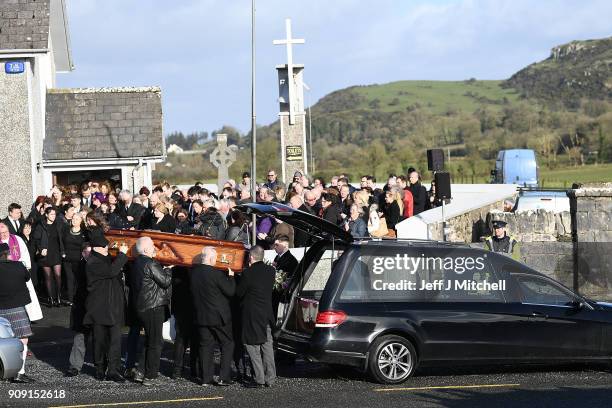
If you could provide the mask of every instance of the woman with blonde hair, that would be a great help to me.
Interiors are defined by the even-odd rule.
[[[388,228],[394,230],[397,223],[401,221],[401,216],[403,208],[403,203],[401,199],[401,196],[398,191],[394,190],[390,190],[385,193],[385,206],[383,210],[384,215]]]
[[[160,203],[155,206],[154,210],[153,215],[154,216],[151,228],[153,230],[170,233],[174,233],[176,229],[176,222],[170,213],[167,207],[164,203]]]

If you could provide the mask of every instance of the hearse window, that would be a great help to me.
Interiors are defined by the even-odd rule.
[[[337,250],[326,250],[318,262],[314,263],[314,268],[308,279],[305,283],[302,289],[302,293],[307,292],[322,292],[331,274],[334,262],[342,255],[342,251]]]
[[[567,306],[577,299],[570,293],[563,288],[543,278],[535,276],[519,275],[513,275],[518,283],[522,302],[529,304],[549,305],[556,306]]]
[[[409,281],[414,285],[420,285],[420,281],[425,271],[421,269],[417,269],[414,273],[400,268],[390,267],[383,262],[388,259],[393,260],[395,255],[389,255],[385,256],[377,255],[360,255],[352,264],[340,296],[340,301],[386,301],[390,300],[407,301],[417,301],[420,294],[418,290],[408,290]]]
[[[443,282],[438,286],[443,288],[430,291],[430,301],[439,302],[504,302],[504,292],[507,288],[501,285],[505,283],[497,278],[488,259],[480,253],[474,252],[453,251],[438,254],[433,262],[429,262],[429,282]]]

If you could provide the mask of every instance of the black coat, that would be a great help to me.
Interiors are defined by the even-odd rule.
[[[116,213],[125,221],[129,228],[133,227],[137,229],[139,228],[142,218],[145,212],[145,208],[141,205],[136,203],[132,203],[127,209],[122,203],[117,204]],[[135,219],[132,221],[128,221],[127,218],[129,215]]]
[[[428,199],[426,188],[422,186],[420,182],[415,183],[417,184],[412,184],[408,187],[413,196],[413,215],[416,215],[424,211],[425,211],[426,203]]]
[[[399,205],[395,200],[391,203],[387,203],[383,211],[385,216],[386,223],[388,228],[395,230],[395,225],[401,221],[401,217]]]
[[[136,311],[141,313],[147,310],[162,306],[169,306],[171,295],[172,272],[170,268],[164,268],[155,260],[149,257],[143,255],[139,255],[134,262],[131,272],[135,272],[134,276],[138,276],[142,279],[138,286],[140,291],[136,294],[135,305]]]
[[[81,260],[78,269],[73,271],[75,282],[75,292],[70,317],[70,326],[73,331],[83,332],[85,329],[83,324],[83,320],[86,313],[87,285],[87,281],[85,267],[85,261]]]
[[[21,236],[23,230],[23,226],[25,221],[23,217],[18,220],[19,226],[19,231],[15,230],[15,228],[12,220],[8,218],[8,216],[1,221],[8,227],[9,231],[10,234],[15,235],[19,235]]]
[[[287,272],[287,279],[291,279],[298,265],[298,261],[288,249],[282,256],[275,256],[274,262],[276,266],[276,270],[281,270]]]
[[[265,343],[267,339],[267,326],[274,327],[275,321],[272,311],[272,290],[275,278],[275,271],[273,267],[262,262],[256,262],[241,273],[240,280],[237,290],[237,295],[240,299],[242,327],[242,343],[252,345]]]
[[[30,275],[23,263],[18,261],[0,260],[0,274],[2,285],[0,285],[0,309],[10,309],[24,306],[30,303],[31,299],[27,288],[26,283],[30,279]]]
[[[118,325],[122,325],[124,320],[125,302],[124,291],[121,270],[126,263],[128,259],[126,255],[120,252],[114,260],[109,256],[103,256],[92,250],[86,264],[86,271],[87,287],[88,293],[86,303],[86,313],[83,320],[83,324]]]
[[[153,219],[150,229],[155,230],[162,232],[169,233],[175,233],[176,227],[176,220],[169,214],[165,214],[162,218],[158,223],[156,218]]]
[[[194,321],[197,326],[213,326],[220,327],[231,323],[231,309],[230,304],[231,298],[235,293],[235,281],[224,272],[216,269],[208,265],[200,264],[191,269],[191,291],[194,309]]]
[[[322,217],[323,219],[328,221],[335,225],[340,225],[340,224],[342,220],[340,216],[340,212],[338,209],[337,205],[331,204],[327,207],[327,208],[323,210],[323,214]]]
[[[198,225],[196,234],[215,239],[221,240],[225,238],[226,226],[226,222],[222,214],[217,211],[213,208],[214,209],[208,209],[206,212],[201,214],[199,218],[200,221]]]

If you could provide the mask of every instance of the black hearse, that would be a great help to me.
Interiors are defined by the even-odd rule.
[[[341,228],[306,213],[275,203],[241,205],[242,211],[272,216],[318,237],[302,259],[290,288],[289,304],[277,342],[277,350],[328,364],[353,366],[371,374],[376,381],[389,384],[401,383],[412,375],[417,366],[484,363],[488,364],[547,363],[577,361],[612,361],[612,305],[596,303],[582,297],[555,281],[507,257],[467,246],[431,241],[399,240],[355,240]]]

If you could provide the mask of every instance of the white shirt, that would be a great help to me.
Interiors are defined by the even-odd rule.
[[[17,236],[15,236],[18,242],[20,251],[20,257],[19,261],[23,263],[25,267],[29,270],[31,269],[31,264],[30,255],[27,247],[25,243],[21,237]],[[9,241],[8,239],[6,240],[1,240],[0,238],[0,242],[5,243],[8,245]]]

